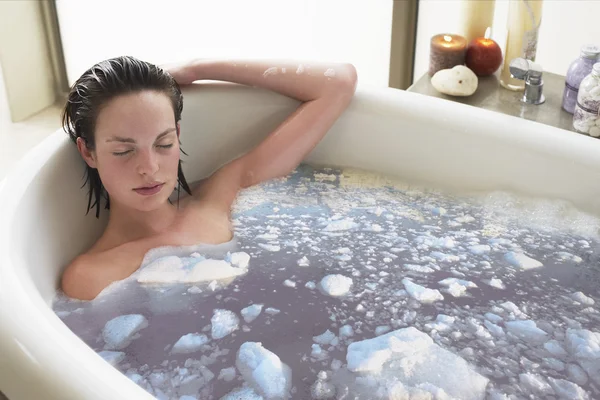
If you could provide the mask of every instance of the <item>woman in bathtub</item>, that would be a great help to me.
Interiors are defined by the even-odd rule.
[[[87,300],[94,298],[111,283],[126,278],[138,269],[146,252],[156,247],[193,245],[201,243],[218,244],[232,240],[231,207],[240,190],[273,178],[284,176],[291,172],[318,143],[346,108],[354,95],[357,77],[354,67],[348,64],[312,64],[219,61],[199,60],[162,69],[131,57],[119,57],[98,63],[82,75],[72,87],[63,116],[64,128],[76,145],[86,165],[89,194],[88,211],[94,207],[97,217],[102,209],[110,209],[108,223],[101,237],[89,250],[72,261],[63,274],[61,287],[67,296]],[[303,103],[254,149],[220,168],[192,190],[187,183],[181,169],[179,138],[183,102],[179,87],[197,80],[218,80],[265,88],[299,100]],[[188,195],[173,203],[168,199],[180,186]]]

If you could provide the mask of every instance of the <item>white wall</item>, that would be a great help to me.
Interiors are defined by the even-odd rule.
[[[536,61],[540,63],[545,71],[565,75],[569,65],[579,54],[579,50],[582,45],[588,43],[596,43],[600,46],[600,0],[544,0],[541,24]],[[418,79],[427,71],[429,59],[429,41],[434,34],[445,32],[456,32],[459,28],[459,14],[462,0],[420,0],[416,49],[414,81]],[[496,0],[493,38],[503,47],[505,42],[506,28],[509,1],[517,0]]]
[[[73,0],[56,0],[69,82],[71,84],[87,69],[97,62],[110,57],[128,54],[158,64],[198,57],[206,58],[221,57],[309,59],[352,62],[357,67],[360,83],[388,86],[392,12],[393,1],[389,0],[366,1],[362,0],[173,0],[169,1],[107,0],[100,2]]]

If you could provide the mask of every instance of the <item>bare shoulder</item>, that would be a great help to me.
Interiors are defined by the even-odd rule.
[[[75,258],[67,267],[63,273],[61,280],[61,287],[64,293],[69,297],[84,300],[91,300],[97,296],[102,289],[98,290],[97,280],[98,269],[94,267],[97,258],[95,254],[84,254]]]
[[[153,246],[150,242],[144,240],[129,243],[107,250],[83,254],[75,258],[67,267],[63,273],[61,280],[61,288],[67,296],[82,300],[92,300],[104,289],[112,283],[124,279],[133,273],[139,266],[145,253]]]

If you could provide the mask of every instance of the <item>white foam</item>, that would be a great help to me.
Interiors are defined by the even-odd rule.
[[[326,294],[333,297],[339,297],[348,294],[353,283],[352,279],[348,277],[338,274],[332,274],[324,277],[320,282],[320,287],[323,291]]]
[[[296,262],[299,266],[306,267],[307,267],[311,264],[306,256],[304,256]]]
[[[266,313],[270,315],[275,315],[281,312],[280,311],[280,310],[275,308],[269,307],[265,310],[265,314]]]
[[[519,380],[522,388],[527,392],[535,396],[553,395],[554,391],[541,375],[537,374],[529,373],[524,373],[519,375]]]
[[[594,305],[595,303],[594,299],[585,295],[585,294],[580,291],[576,292],[571,295],[571,298],[581,304],[586,305]]]
[[[392,327],[385,325],[381,326],[377,326],[375,330],[375,335],[378,336],[382,335],[390,331]]]
[[[321,345],[328,345],[333,343],[337,338],[334,333],[329,330],[326,330],[325,332],[320,335],[316,336],[313,337],[313,341]]]
[[[107,351],[101,351],[97,354],[99,355],[107,362],[111,365],[113,366],[117,366],[120,362],[124,360],[125,356],[125,352]]]
[[[495,288],[504,290],[506,287],[502,281],[502,280],[497,278],[493,278],[488,280],[483,280],[483,282],[490,286]]]
[[[278,356],[262,346],[261,342],[245,342],[240,348],[237,354],[236,365],[245,381],[250,385],[261,395],[269,399],[274,398],[283,399],[288,397],[291,386],[291,370],[286,364],[282,363]]]
[[[491,251],[491,247],[488,245],[474,245],[470,247],[469,246],[469,251],[473,254],[478,255],[482,255],[487,253]]]
[[[461,297],[466,293],[468,288],[476,288],[477,286],[476,284],[470,281],[463,280],[455,278],[447,278],[438,282],[438,283],[447,287],[446,291],[450,294],[455,297]]]
[[[567,352],[564,348],[558,341],[553,339],[549,341],[544,344],[544,348],[551,354],[557,357],[564,357],[569,356]]]
[[[404,268],[410,271],[422,273],[431,273],[436,271],[432,268],[428,266],[419,265],[411,264],[404,264]]]
[[[465,360],[435,344],[429,336],[413,327],[409,327],[391,332],[384,335],[349,344],[347,354],[347,367],[350,371],[361,374],[363,381],[370,381],[388,388],[398,383],[409,386],[420,387],[427,391],[437,388],[441,389],[450,396],[467,400],[484,398],[488,379],[475,372]]]
[[[526,341],[531,343],[538,344],[542,343],[547,340],[548,334],[544,331],[538,328],[535,322],[531,320],[519,320],[517,321],[509,321],[505,323],[508,331],[514,335]]]
[[[351,218],[346,218],[344,219],[336,220],[329,222],[327,226],[322,231],[329,232],[335,232],[351,230],[357,228],[359,225]]]
[[[432,258],[434,258],[441,262],[445,262],[452,263],[457,262],[461,259],[458,256],[444,253],[436,251],[435,251],[430,254]]]
[[[219,372],[218,380],[223,380],[227,382],[229,382],[236,378],[236,371],[235,367],[230,367],[228,368],[221,369],[220,374]]]
[[[288,279],[283,282],[284,286],[291,288],[296,288],[296,283],[293,281]]]
[[[190,333],[182,336],[173,346],[170,353],[177,354],[183,354],[195,352],[201,349],[209,340],[207,336],[203,334],[194,333]]]
[[[345,326],[340,327],[339,332],[339,336],[342,337],[350,337],[354,335],[354,332],[352,326],[348,325],[343,325]]]
[[[544,265],[541,262],[529,257],[522,253],[512,252],[512,251],[505,254],[505,260],[510,264],[515,267],[520,268],[526,270],[541,267]]]
[[[148,321],[143,315],[137,314],[129,314],[114,318],[107,322],[102,332],[106,350],[119,350],[126,347],[137,337],[136,334],[141,330],[148,326]]]
[[[245,386],[245,387],[238,388],[233,390],[219,400],[264,400],[264,398],[257,393],[250,387]]]
[[[455,321],[455,317],[450,316],[442,314],[438,314],[435,322],[426,324],[426,328],[430,329],[434,329],[439,332],[446,332],[451,330]]]
[[[271,244],[259,243],[258,245],[262,248],[268,251],[273,252],[277,252],[281,250],[280,246],[275,244]]]
[[[553,389],[556,395],[558,395],[560,399],[579,400],[589,400],[589,395],[578,385],[569,381],[561,379],[555,379],[549,376],[548,381],[550,385]]]
[[[221,309],[215,309],[213,316],[211,319],[211,335],[213,339],[220,339],[230,334],[239,329],[239,319],[235,313],[229,310]]]
[[[305,284],[305,287],[311,290],[315,290],[316,289],[316,285],[315,282],[311,281],[310,281]]]
[[[504,319],[496,314],[487,312],[489,313],[484,314],[485,318],[494,323],[498,323],[502,321]]]
[[[586,373],[579,365],[575,364],[568,364],[566,368],[567,368],[567,372],[570,380],[579,385],[586,385],[588,382],[588,377]]]
[[[260,314],[262,311],[264,305],[262,304],[253,304],[241,310],[241,314],[243,318],[246,323],[250,323],[254,321]]]
[[[140,270],[137,276],[137,281],[141,283],[186,283],[207,282],[217,280],[229,279],[246,273],[248,269],[240,267],[234,267],[225,260],[209,259],[202,259],[194,264],[191,268],[185,268],[180,258],[173,256],[168,256],[157,260]],[[237,256],[235,260],[243,266],[245,259],[241,256]],[[249,264],[245,263],[246,268]]]
[[[226,256],[226,261],[230,262],[233,266],[235,266],[239,268],[245,269],[249,266],[250,258],[251,258],[249,254],[245,252],[236,252],[234,253],[228,253],[227,258]]]
[[[429,304],[434,302],[443,300],[444,298],[438,290],[430,289],[414,283],[409,278],[405,278],[401,281],[404,285],[406,290],[411,297],[420,302],[425,304]]]

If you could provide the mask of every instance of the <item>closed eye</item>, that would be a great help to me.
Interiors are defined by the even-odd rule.
[[[162,148],[163,148],[167,149],[172,147],[173,146],[172,142],[171,144],[165,145],[157,145],[157,147]]]
[[[132,151],[133,150],[125,150],[127,151],[119,152],[113,152],[113,155],[118,156],[122,156],[126,155]]]

